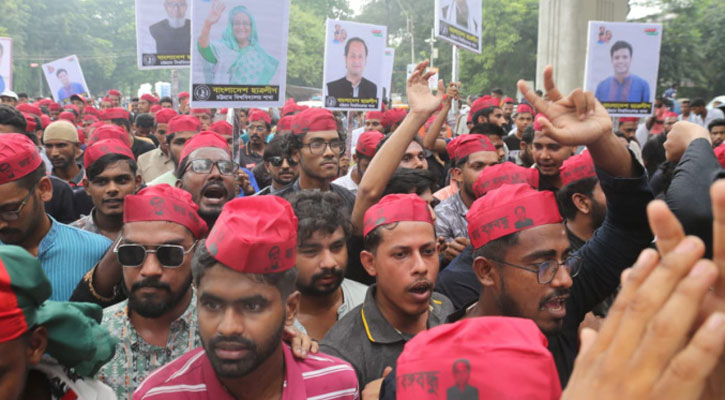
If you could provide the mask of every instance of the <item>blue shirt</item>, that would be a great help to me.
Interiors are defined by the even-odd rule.
[[[71,87],[68,91],[65,87],[61,87],[58,91],[58,101],[60,102],[70,97],[75,94],[82,94],[86,92],[85,88],[81,84],[77,83],[71,83]]]
[[[600,82],[596,89],[595,96],[600,102],[650,102],[650,93],[649,84],[643,79],[635,75],[631,74],[620,84],[614,77],[610,77]]]
[[[58,222],[50,216],[52,226],[40,243],[38,249],[38,259],[52,286],[52,294],[49,300],[62,301],[67,301],[78,284],[86,273],[101,259],[112,242],[104,236],[84,231]]]

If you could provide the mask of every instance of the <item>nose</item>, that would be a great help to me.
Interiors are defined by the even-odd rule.
[[[330,144],[326,144],[324,150],[323,156],[326,158],[330,158],[335,156],[335,151],[334,153]]]
[[[423,257],[420,251],[416,251],[414,254],[413,267],[412,265],[411,271],[412,275],[419,276],[423,276],[427,275],[429,269],[426,261]]]
[[[222,336],[229,337],[236,336],[240,336],[245,332],[244,325],[244,318],[239,314],[235,311],[234,307],[227,307],[224,312],[222,318],[217,327],[217,332]]]
[[[160,277],[163,272],[163,267],[158,260],[155,253],[147,253],[146,257],[143,264],[142,264],[140,273],[142,277],[146,278],[151,277]]]
[[[111,180],[106,191],[107,194],[112,195],[118,194],[119,190],[118,184],[115,181]]]
[[[560,265],[554,278],[550,283],[552,287],[568,289],[573,285],[573,281],[570,274],[567,269],[563,266]]]
[[[333,255],[333,254],[329,249],[325,249],[322,253],[320,260],[320,264],[319,265],[321,269],[332,269],[338,266],[337,261]]]

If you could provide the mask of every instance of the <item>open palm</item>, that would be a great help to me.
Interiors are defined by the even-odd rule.
[[[425,73],[424,72],[429,62],[427,60],[418,64],[408,80],[406,92],[408,100],[409,109],[411,113],[416,112],[431,114],[437,110],[442,101],[445,88],[441,79],[438,83],[438,90],[436,95],[433,95],[428,85],[429,78],[435,73],[431,72]]]

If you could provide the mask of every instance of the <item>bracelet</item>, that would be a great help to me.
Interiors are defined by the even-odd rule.
[[[111,297],[105,297],[96,292],[93,286],[93,275],[96,269],[95,265],[92,269],[87,272],[83,279],[88,283],[89,290],[92,296],[101,301],[106,303],[111,302],[117,297],[117,288],[115,285],[113,293]]]

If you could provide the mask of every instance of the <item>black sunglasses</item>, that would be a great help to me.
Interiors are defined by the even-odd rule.
[[[113,251],[116,255],[118,262],[124,267],[140,267],[144,262],[148,253],[154,253],[157,259],[161,265],[167,268],[176,268],[181,266],[184,260],[184,256],[192,251],[198,242],[196,240],[187,251],[183,246],[179,245],[166,244],[157,246],[154,250],[149,249],[142,245],[136,244],[117,244]]]
[[[289,157],[273,156],[274,157],[270,157],[266,160],[273,166],[276,167],[280,167],[283,163],[284,159],[286,159],[290,167],[294,167],[298,165],[298,161],[295,160]]]

